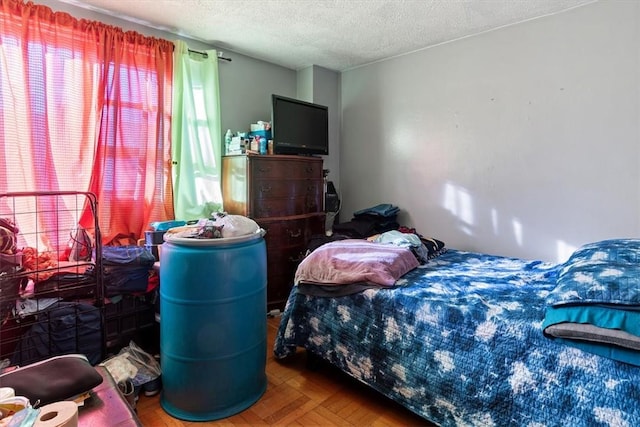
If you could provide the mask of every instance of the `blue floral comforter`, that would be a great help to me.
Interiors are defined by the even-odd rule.
[[[274,348],[275,357],[284,358],[294,353],[297,347],[303,347],[430,421],[442,426],[640,426],[640,371],[634,366],[585,352],[544,337],[541,328],[548,294],[554,289],[560,265],[450,250],[405,275],[393,289],[371,289],[352,295],[335,298],[312,297],[300,294],[293,288],[283,315]]]

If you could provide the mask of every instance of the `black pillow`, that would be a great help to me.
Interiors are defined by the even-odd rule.
[[[0,387],[10,387],[14,389],[16,395],[27,397],[33,406],[39,401],[39,406],[63,400],[68,400],[87,392],[102,383],[102,376],[89,362],[85,356],[80,354],[69,354],[51,358],[15,369],[4,374],[0,375]]]

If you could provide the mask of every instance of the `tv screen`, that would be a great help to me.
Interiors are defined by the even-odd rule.
[[[328,135],[328,107],[273,94],[272,99],[272,115],[271,120],[274,154],[307,155],[328,155],[329,140]]]

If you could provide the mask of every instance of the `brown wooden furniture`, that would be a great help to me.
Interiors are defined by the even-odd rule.
[[[325,215],[323,211],[323,162],[321,158],[300,156],[272,155],[237,155],[222,157],[222,188],[224,209],[227,213],[246,216],[255,220],[266,232],[265,238],[267,246],[267,309],[283,308],[291,288],[296,267],[303,257],[310,239],[314,234],[324,233]]]

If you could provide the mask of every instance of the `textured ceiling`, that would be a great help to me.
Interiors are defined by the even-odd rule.
[[[596,0],[134,0],[58,0],[211,44],[223,51],[232,51],[297,70],[313,65],[340,71],[508,25],[564,11]]]

